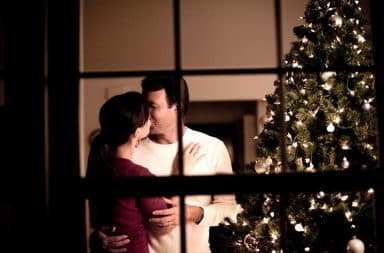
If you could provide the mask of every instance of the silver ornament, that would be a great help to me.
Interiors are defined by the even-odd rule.
[[[335,125],[334,127],[333,123],[331,123],[327,126],[327,130],[330,134],[331,133],[335,131]]]
[[[355,237],[354,237],[348,242],[347,247],[347,253],[364,253],[365,249],[364,243],[359,239]]]
[[[336,13],[332,15],[329,18],[329,22],[331,27],[336,28],[340,28],[342,26],[343,22],[342,17],[340,16]]]
[[[346,169],[348,168],[350,164],[347,158],[345,157],[344,156],[341,164],[342,169],[343,168]]]
[[[369,102],[367,101],[366,100],[363,104],[362,109],[366,111],[370,110],[371,106]]]

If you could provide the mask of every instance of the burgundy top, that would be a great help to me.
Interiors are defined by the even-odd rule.
[[[152,216],[152,211],[167,208],[166,202],[160,197],[142,197],[138,198],[117,198],[115,206],[113,210],[112,221],[116,227],[119,234],[126,234],[130,240],[130,242],[126,247],[128,253],[149,253],[148,248],[147,221],[150,216]],[[154,176],[148,169],[132,162],[131,160],[120,158],[116,158],[114,162],[115,174],[117,176]]]

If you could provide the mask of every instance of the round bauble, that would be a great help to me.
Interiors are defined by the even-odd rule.
[[[347,253],[364,253],[365,247],[363,242],[359,239],[355,237],[348,242],[347,247]]]

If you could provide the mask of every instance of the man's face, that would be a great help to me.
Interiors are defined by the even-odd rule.
[[[150,134],[168,134],[169,132],[176,131],[177,125],[177,114],[176,105],[168,105],[166,93],[164,89],[160,89],[162,90],[156,91],[148,92],[146,98],[149,103],[150,107],[151,125]]]
[[[137,136],[141,139],[145,138],[149,135],[150,131],[151,121],[149,117],[148,119],[145,123],[144,125],[137,129],[140,129],[139,134],[139,136]]]

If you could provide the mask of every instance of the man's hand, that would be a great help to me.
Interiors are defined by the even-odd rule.
[[[101,240],[103,249],[108,251],[112,253],[115,253],[126,252],[126,248],[123,246],[126,246],[130,241],[127,235],[106,235],[109,233],[114,233],[116,229],[114,226],[108,233],[105,229],[101,230],[98,230],[98,236]]]
[[[175,227],[180,224],[180,208],[179,203],[180,205],[179,197],[174,197],[170,199],[164,198],[165,200],[171,207],[166,209],[158,210],[154,211],[153,214],[156,217],[150,217],[149,221],[153,227],[168,229],[172,230]],[[196,206],[189,205],[185,205],[185,216],[186,222],[193,222],[197,224],[202,220],[204,213],[203,208]]]
[[[187,175],[189,171],[193,170],[195,166],[197,166],[201,160],[205,158],[206,154],[205,155],[202,151],[201,146],[199,143],[190,143],[184,148],[183,153],[184,174]],[[173,174],[177,175],[179,174],[178,163],[178,156],[176,156],[174,161],[173,164]]]
[[[164,198],[165,201],[170,207],[166,209],[157,210],[153,211],[153,215],[149,220],[149,221],[151,225],[156,231],[160,231],[161,233],[165,233],[169,232],[179,224],[180,218],[180,214],[179,201],[178,197],[173,197],[171,198]]]
[[[202,160],[205,156],[205,154],[201,152],[201,147],[199,143],[190,143],[190,144],[186,146],[183,152],[184,164],[185,171],[188,171],[195,167],[201,159]]]

